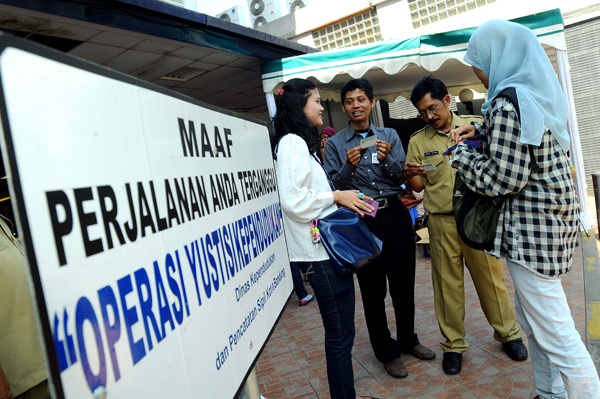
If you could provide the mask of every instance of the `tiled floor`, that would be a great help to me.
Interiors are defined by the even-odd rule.
[[[429,257],[425,259],[420,245],[416,279],[416,327],[421,343],[436,351],[438,357],[432,361],[421,361],[409,355],[403,355],[403,359],[409,370],[409,377],[402,379],[395,379],[389,376],[373,355],[368,338],[358,284],[356,283],[356,336],[353,354],[356,394],[376,398],[445,398],[449,399],[494,398],[533,398],[535,394],[530,360],[523,362],[514,362],[503,352],[500,344],[493,339],[493,330],[487,322],[482,311],[470,276],[465,272],[467,314],[465,322],[470,349],[463,355],[463,367],[460,375],[448,376],[443,372],[441,365],[442,351],[438,344],[443,338],[439,332],[434,311]],[[316,300],[305,307],[299,307],[297,297],[293,294],[285,311],[257,364],[258,379],[261,393],[266,399],[296,398],[329,399],[323,342],[324,334]],[[585,307],[583,291],[582,254],[578,246],[572,271],[563,278],[563,284],[578,331],[584,338],[585,326]],[[393,309],[388,295],[387,310],[390,330],[395,334]],[[509,272],[505,266],[506,285],[512,300],[514,291]]]

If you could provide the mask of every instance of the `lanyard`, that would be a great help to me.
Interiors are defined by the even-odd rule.
[[[481,146],[482,145],[482,141],[480,140],[466,140],[462,142],[472,147],[473,148],[477,148]],[[446,151],[441,155],[450,155],[456,148],[458,144],[451,147]]]

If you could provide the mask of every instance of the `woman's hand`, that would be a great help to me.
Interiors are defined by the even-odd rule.
[[[372,198],[365,195],[356,190],[348,190],[344,191],[333,191],[334,198],[334,202],[341,205],[346,207],[356,212],[359,216],[363,217],[364,215],[362,211],[371,212],[374,208],[362,200],[372,200]]]
[[[475,126],[468,124],[470,125],[463,125],[457,128],[450,131],[450,135],[452,140],[457,144],[464,140],[471,138],[475,135]]]

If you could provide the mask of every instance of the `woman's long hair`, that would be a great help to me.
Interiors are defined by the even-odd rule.
[[[316,89],[316,85],[311,81],[303,79],[292,79],[282,86],[283,93],[277,96],[276,101],[277,111],[275,116],[272,121],[274,132],[271,138],[272,149],[274,150],[281,137],[286,134],[293,133],[301,137],[306,143],[310,153],[313,154],[319,150],[318,129],[312,125],[303,110],[311,93],[310,91]]]

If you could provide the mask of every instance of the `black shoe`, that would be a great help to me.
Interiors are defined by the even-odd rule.
[[[528,351],[521,338],[516,339],[512,340],[502,343],[503,348],[506,353],[512,360],[517,361],[525,361],[528,357]]]
[[[462,354],[454,352],[445,352],[443,355],[443,359],[442,366],[445,373],[450,375],[459,374],[461,370],[462,366]]]

